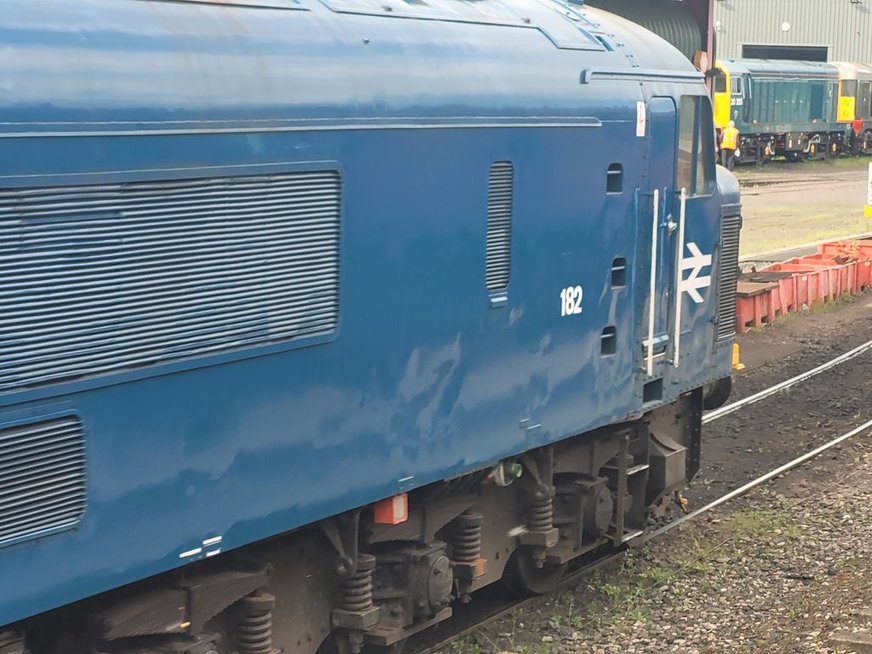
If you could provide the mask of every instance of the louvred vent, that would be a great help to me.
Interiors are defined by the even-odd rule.
[[[0,331],[0,391],[16,390],[296,339],[332,332],[338,320],[340,204],[340,177],[334,170],[267,175],[11,190],[0,190],[0,305],[4,317]]]

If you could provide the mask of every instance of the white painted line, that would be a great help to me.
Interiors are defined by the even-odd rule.
[[[179,554],[179,558],[182,559],[189,558],[201,554],[203,549],[200,547],[194,549],[183,552]]]

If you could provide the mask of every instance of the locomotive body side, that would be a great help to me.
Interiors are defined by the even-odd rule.
[[[272,575],[276,643],[288,652],[313,653],[325,637],[387,645],[446,617],[445,589],[427,576],[437,569],[458,598],[502,577],[510,558],[528,590],[575,555],[637,537],[651,511],[697,471],[703,387],[729,376],[740,216],[736,181],[714,166],[710,107],[702,77],[665,42],[609,14],[552,3],[388,3],[359,0],[162,1],[158,0],[9,0],[0,9],[0,37],[7,46],[0,125],[5,162],[0,184],[5,342],[0,389],[0,492],[8,501],[0,510],[0,637],[19,634],[34,654],[52,651],[55,636],[84,650],[143,651],[137,638],[161,635],[152,652],[183,646],[244,651],[245,612]],[[360,609],[347,595],[368,573],[412,596],[423,583],[426,598],[396,611],[397,594]],[[488,552],[463,560],[457,520],[485,516],[479,534]],[[577,540],[555,542],[557,497],[574,498]],[[93,631],[61,634],[71,615]],[[404,581],[383,578],[390,565],[404,569]],[[212,633],[235,634],[220,645],[205,638]]]

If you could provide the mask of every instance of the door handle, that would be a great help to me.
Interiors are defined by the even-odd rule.
[[[673,345],[674,349],[673,360],[674,367],[679,367],[680,357],[681,324],[682,312],[682,298],[683,294],[682,285],[683,278],[682,261],[684,253],[687,192],[685,187],[680,190],[680,201],[679,222],[677,226],[679,228],[676,246],[676,259],[675,263],[676,277],[674,321],[674,332]]]

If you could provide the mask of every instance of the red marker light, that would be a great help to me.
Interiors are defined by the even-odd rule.
[[[400,524],[408,520],[408,495],[404,493],[377,502],[374,506],[374,520],[376,524],[395,525]]]

